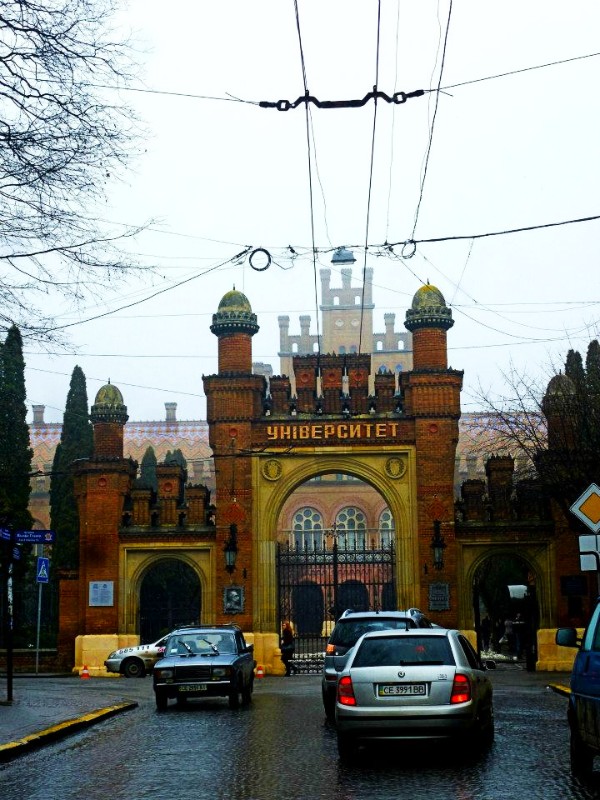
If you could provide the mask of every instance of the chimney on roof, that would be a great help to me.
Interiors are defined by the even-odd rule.
[[[176,416],[177,402],[165,402],[166,418],[166,422],[176,422]]]
[[[45,405],[32,405],[33,417],[33,425],[40,425],[44,424],[44,419]]]

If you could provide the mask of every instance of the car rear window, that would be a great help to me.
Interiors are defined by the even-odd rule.
[[[331,636],[330,643],[336,645],[349,648],[354,646],[360,637],[364,634],[371,631],[380,631],[388,629],[405,630],[415,625],[410,618],[382,618],[375,620],[350,620],[346,621],[342,620],[337,623]]]
[[[363,640],[351,666],[354,667],[430,665],[454,665],[455,662],[450,645],[445,637],[432,637],[404,636],[402,637],[376,637]]]

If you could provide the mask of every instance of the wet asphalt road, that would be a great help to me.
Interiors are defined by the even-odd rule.
[[[376,754],[364,754],[354,765],[344,766],[338,761],[335,729],[325,722],[321,705],[319,676],[265,679],[257,683],[252,706],[233,711],[221,700],[192,701],[182,710],[173,705],[165,713],[156,713],[150,680],[95,680],[87,684],[98,697],[97,707],[120,698],[138,701],[139,707],[0,767],[1,800],[68,800],[110,800],[156,798],[251,800],[311,798],[394,800],[398,798],[448,800],[500,800],[518,798],[552,800],[586,800],[600,796],[600,775],[587,785],[571,777],[568,759],[568,731],[565,717],[566,699],[545,688],[552,675],[540,676],[515,670],[494,672],[497,739],[490,753],[476,759],[461,751],[450,753],[444,745],[418,747],[396,746]],[[56,678],[47,692],[68,692],[74,681]]]

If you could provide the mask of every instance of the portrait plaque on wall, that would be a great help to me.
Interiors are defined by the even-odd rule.
[[[224,613],[234,614],[243,612],[244,608],[244,590],[242,586],[232,585],[224,588],[223,599]]]

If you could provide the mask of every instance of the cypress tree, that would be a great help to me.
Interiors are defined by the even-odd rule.
[[[4,525],[9,524],[15,529],[31,529],[32,518],[28,510],[30,490],[30,475],[33,451],[30,447],[28,426],[26,420],[27,409],[21,333],[14,324],[9,330],[0,351],[0,517]]]
[[[139,484],[151,489],[156,493],[158,488],[156,471],[157,459],[153,446],[148,446],[143,456],[140,467],[140,475]]]
[[[72,471],[72,463],[78,459],[91,457],[93,450],[93,430],[89,419],[86,380],[83,371],[78,365],[74,367],[66,402],[60,441],[55,453],[52,470],[50,494],[50,511],[51,527],[56,533],[56,540],[53,550],[53,566],[61,568],[74,568],[78,566],[79,552],[79,516],[74,491],[74,481]]]

